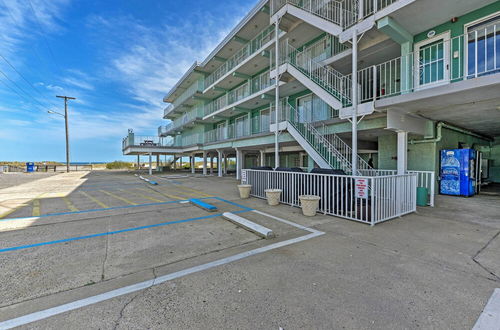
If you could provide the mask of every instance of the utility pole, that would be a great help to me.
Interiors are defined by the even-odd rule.
[[[66,162],[67,172],[71,171],[70,170],[70,159],[69,142],[68,121],[68,100],[75,100],[77,99],[73,97],[63,96],[57,96],[55,97],[64,99],[65,106],[65,110],[64,114],[65,122],[66,143]]]

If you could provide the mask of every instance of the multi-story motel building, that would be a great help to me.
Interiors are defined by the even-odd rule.
[[[214,173],[221,176],[227,173],[229,158],[238,178],[242,169],[258,166],[343,169],[347,173],[361,173],[372,168],[392,170],[402,173],[408,170],[438,171],[440,150],[467,147],[481,151],[486,166],[483,175],[486,180],[500,182],[500,141],[495,139],[500,133],[500,1],[482,0],[263,0],[258,3],[203,62],[194,64],[164,97],[166,126],[159,127],[157,137],[136,136],[132,131],[123,141],[123,154],[128,155],[168,155],[203,160],[204,174]]]

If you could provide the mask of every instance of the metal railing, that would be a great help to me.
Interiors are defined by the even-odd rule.
[[[279,117],[282,121],[286,120],[290,123],[319,155],[334,169],[341,169],[348,173],[352,173],[352,148],[334,134],[326,136],[318,131],[313,124],[304,120],[303,115],[283,99],[280,109]],[[358,169],[371,169],[367,162],[365,161],[359,155],[357,156],[358,164]],[[272,124],[275,120],[274,109],[272,109],[271,114]]]
[[[365,18],[390,5],[398,1],[399,0],[271,0],[271,12],[274,14],[287,4],[292,5],[333,23],[345,29],[357,23],[361,18]]]
[[[223,95],[211,102],[205,105],[204,115],[206,116],[218,111],[224,108],[229,107],[233,104],[238,102],[273,85],[274,79],[270,79],[270,71],[266,71],[257,76],[253,78],[247,82]]]
[[[128,147],[170,147],[174,145],[173,139],[168,137],[150,136],[134,136],[134,138],[125,137],[122,141],[122,151]]]
[[[422,171],[408,170],[407,173],[410,174],[417,174],[417,187],[422,187],[427,188],[428,192],[428,205],[434,208],[435,204],[435,191],[436,179],[434,171]],[[360,170],[360,174],[364,176],[381,176],[396,175],[398,171],[394,170],[372,169],[364,169]]]
[[[176,98],[174,102],[164,110],[164,118],[172,112],[186,101],[197,93],[202,93],[200,83],[197,81],[194,83],[183,92],[180,96]]]
[[[327,65],[325,65],[319,61],[311,57],[311,53],[308,51],[300,51],[289,44],[287,39],[282,45],[283,49],[281,59],[281,64],[287,63],[293,66],[300,71],[316,84],[322,88],[334,97],[345,106],[350,104],[351,79]]]
[[[237,53],[232,56],[219,67],[205,79],[205,89],[207,89],[217,82],[221,78],[252,55],[259,51],[263,46],[274,38],[274,24],[265,29],[249,42],[241,49]]]
[[[500,32],[496,23],[469,33],[440,41],[423,46],[411,53],[390,60],[377,65],[362,69],[358,73],[359,92],[361,102],[395,96],[459,81],[500,73],[500,53],[497,48]]]
[[[411,213],[416,211],[416,192],[417,174],[411,174],[372,177],[360,176],[350,176],[289,172],[252,170],[244,169],[242,175],[242,183],[252,185],[251,196],[262,198],[266,198],[265,189],[282,189],[280,203],[296,206],[300,206],[299,195],[315,195],[320,197],[319,212],[372,225]]]

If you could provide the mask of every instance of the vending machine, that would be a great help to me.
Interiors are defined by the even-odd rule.
[[[470,197],[476,194],[476,188],[477,184],[476,175],[477,170],[476,167],[477,152],[473,149],[454,149],[450,150],[441,150],[440,181],[440,194]]]

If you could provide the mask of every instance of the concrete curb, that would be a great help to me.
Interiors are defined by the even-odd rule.
[[[247,230],[252,232],[266,239],[274,238],[275,236],[273,231],[265,227],[250,221],[242,217],[235,214],[229,212],[225,212],[222,216],[228,220],[242,227]]]

